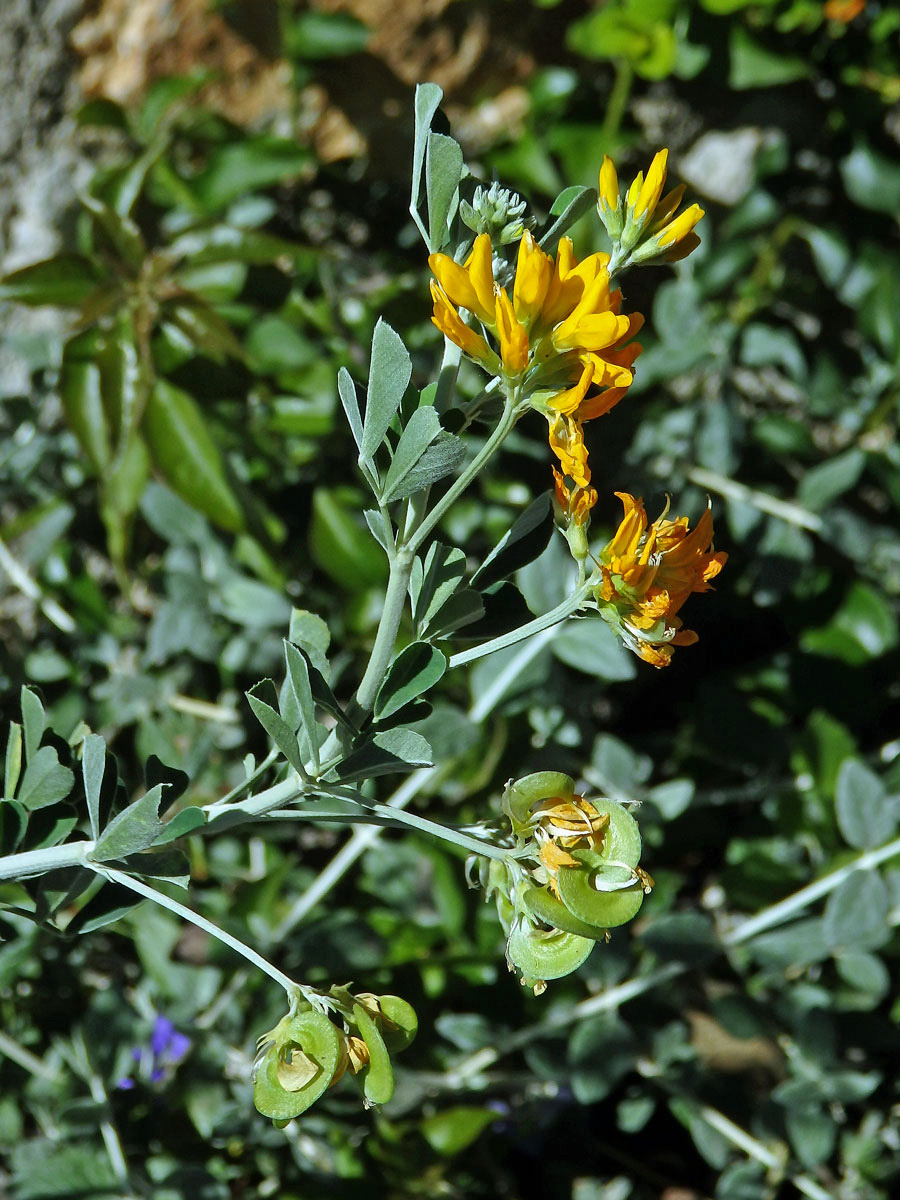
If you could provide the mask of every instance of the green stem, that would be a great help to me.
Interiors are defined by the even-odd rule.
[[[609,141],[616,137],[619,132],[627,107],[633,79],[633,70],[630,63],[624,59],[617,59],[615,66],[615,79],[608,100],[602,128],[605,140]]]
[[[348,716],[351,721],[356,721],[360,713],[371,713],[379,689],[383,681],[393,654],[397,636],[405,607],[408,587],[414,558],[414,551],[402,548],[391,562],[389,580],[385,595],[384,605],[371,655],[354,701],[348,709]]]
[[[406,550],[413,556],[440,521],[502,444],[514,427],[519,415],[518,408],[514,394],[507,397],[499,422],[485,442],[481,449],[464,469],[422,522],[406,544]]]
[[[553,609],[522,626],[505,634],[451,656],[449,663],[449,668],[461,666],[514,645],[561,622],[578,610],[582,602],[590,592],[588,586],[584,584]]]
[[[125,873],[103,865],[88,862],[84,863],[102,877],[119,884],[150,900],[204,931],[240,955],[282,986],[291,1000],[300,992],[300,986],[247,945],[179,902]]]

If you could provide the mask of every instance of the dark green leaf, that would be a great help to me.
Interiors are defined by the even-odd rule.
[[[374,739],[353,752],[335,768],[335,775],[342,781],[364,780],[380,775],[406,772],[417,767],[432,765],[431,749],[427,741],[420,735],[406,728],[396,728],[376,734]]]
[[[14,271],[0,280],[0,299],[32,306],[54,305],[64,307],[79,307],[98,285],[99,279],[92,264],[86,259],[75,255],[60,255]]]
[[[594,189],[580,186],[571,186],[562,191],[554,202],[550,211],[557,218],[540,239],[540,246],[551,254],[559,240],[596,202],[597,194]]]
[[[210,152],[205,169],[189,183],[204,211],[212,213],[221,210],[232,201],[257,189],[268,187],[295,177],[307,170],[313,163],[311,152],[292,140],[281,139],[265,135],[260,135],[222,145]]]
[[[392,490],[392,498],[402,498],[412,495],[436,482],[457,469],[466,457],[465,445],[461,439],[445,431],[441,430],[433,442],[406,475],[400,484]]]
[[[291,642],[285,641],[284,648],[288,679],[306,737],[313,764],[313,773],[317,775],[319,771],[319,761],[318,744],[319,728],[316,721],[314,701],[310,683],[309,668],[303,654]]]
[[[389,667],[385,679],[378,692],[374,707],[374,716],[379,720],[388,717],[407,704],[421,696],[437,683],[446,671],[447,662],[443,653],[425,642],[413,642],[402,650]]]
[[[482,1132],[498,1119],[497,1112],[489,1108],[469,1106],[454,1106],[424,1118],[420,1125],[421,1132],[431,1149],[446,1158],[459,1153],[475,1142]]]

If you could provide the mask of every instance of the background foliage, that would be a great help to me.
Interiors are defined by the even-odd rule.
[[[403,785],[414,810],[460,823],[494,813],[506,778],[550,766],[640,806],[645,864],[658,882],[639,919],[538,1000],[507,976],[496,918],[465,885],[460,855],[415,837],[289,824],[279,836],[188,839],[193,906],[311,983],[351,980],[410,998],[427,1033],[403,1057],[394,1101],[369,1114],[341,1087],[283,1133],[252,1113],[248,1075],[255,1036],[280,1015],[271,984],[202,936],[146,904],[85,939],[7,917],[0,924],[0,1138],[7,1190],[18,1200],[64,1195],[240,1196],[550,1196],[614,1200],[686,1193],[735,1200],[805,1196],[890,1197],[900,1177],[895,979],[900,878],[896,857],[780,911],[777,902],[895,838],[900,824],[900,740],[897,735],[900,454],[895,436],[900,374],[900,17],[891,7],[792,0],[615,0],[605,5],[458,1],[440,14],[443,43],[400,5],[421,77],[458,67],[445,109],[474,169],[529,194],[540,211],[566,183],[593,185],[603,152],[630,178],[660,145],[707,209],[700,249],[684,265],[625,281],[629,307],[649,314],[637,379],[624,405],[587,431],[602,495],[596,519],[614,526],[614,488],[697,515],[711,493],[728,569],[690,618],[702,637],[660,674],[576,625],[447,677],[428,728],[439,766]],[[352,687],[377,622],[385,563],[358,517],[362,499],[335,383],[341,365],[361,377],[377,317],[407,331],[417,378],[426,383],[438,360],[421,245],[404,210],[412,98],[373,6],[283,7],[278,11],[289,101],[274,118],[241,121],[200,74],[155,81],[122,106],[98,96],[79,109],[77,139],[97,165],[64,223],[62,260],[6,276],[4,352],[27,366],[28,387],[3,387],[0,499],[4,715],[18,721],[21,684],[40,690],[63,765],[80,721],[105,734],[130,797],[151,754],[191,776],[191,803],[211,802],[239,780],[241,756],[267,748],[241,696],[261,676],[281,677],[281,641],[295,606],[329,619],[334,687]],[[447,535],[480,559],[546,484],[546,451],[538,420],[521,425],[502,459],[446,520]],[[162,1012],[192,1043],[150,1076],[134,1057]],[[557,541],[517,581],[534,611],[556,602]],[[305,119],[311,89],[345,122],[341,143]],[[21,325],[12,304],[67,308],[66,325]],[[104,1145],[115,1127],[132,1175],[124,1186]],[[320,876],[347,842],[361,851],[342,876]],[[500,79],[484,66],[501,40],[512,68]],[[602,246],[592,217],[575,232],[584,251]],[[454,56],[476,43],[484,56],[467,77]],[[0,900],[19,905],[22,887],[2,884]]]

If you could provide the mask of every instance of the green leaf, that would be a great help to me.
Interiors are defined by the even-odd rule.
[[[568,621],[560,626],[551,643],[553,655],[574,669],[597,678],[611,682],[623,681],[634,678],[637,674],[636,657],[626,649],[606,623],[599,619],[586,618]]]
[[[288,55],[301,59],[318,60],[359,54],[366,49],[371,33],[370,29],[350,13],[336,12],[308,11],[299,13],[287,22],[285,33],[285,49]]]
[[[92,837],[96,840],[100,834],[99,810],[101,790],[106,761],[106,744],[102,736],[97,734],[86,734],[82,744],[82,772],[86,801],[89,815]]]
[[[823,934],[829,949],[868,950],[879,947],[890,940],[892,931],[887,919],[890,903],[887,889],[880,875],[874,871],[865,872],[859,871],[849,876],[828,898],[823,916]]]
[[[270,694],[274,689],[274,685],[269,678],[258,683],[245,694],[256,717],[289,763],[302,778],[306,777],[306,770],[301,757],[298,740],[294,732],[274,706],[262,700],[256,693],[258,689],[264,689]]]
[[[140,141],[149,142],[158,131],[166,120],[171,118],[188,98],[193,96],[207,83],[207,77],[201,72],[196,72],[190,75],[171,75],[156,79],[149,84],[137,110],[132,112],[131,117],[135,135]]]
[[[331,637],[329,628],[325,621],[316,614],[304,609],[294,608],[291,614],[289,632],[289,641],[300,647],[310,662],[326,679],[330,670],[327,655]]]
[[[20,786],[17,799],[27,810],[33,810],[54,804],[68,796],[74,786],[74,775],[70,769],[60,764],[56,750],[50,746],[44,746],[37,750],[29,762]]]
[[[88,457],[95,472],[102,475],[110,464],[112,457],[111,441],[112,437],[103,403],[102,378],[99,364],[94,361],[80,361],[73,356],[73,349],[78,339],[72,339],[64,348],[60,385],[61,400],[66,420]]]
[[[265,135],[260,135],[231,142],[215,148],[210,152],[204,170],[192,179],[189,185],[201,206],[208,213],[219,211],[233,201],[255,190],[275,185],[296,177],[313,165],[314,158],[311,152],[294,141]]]
[[[544,551],[551,537],[555,524],[550,493],[544,492],[537,496],[519,516],[478,568],[472,578],[472,584],[483,590],[510,577],[513,573],[534,560]]]
[[[338,392],[357,448],[361,451],[362,447],[363,427],[355,385],[347,369],[342,366],[338,373]]]
[[[421,1122],[419,1128],[424,1138],[435,1152],[445,1157],[450,1157],[459,1153],[475,1142],[484,1130],[499,1119],[497,1112],[487,1108],[461,1105],[448,1108],[424,1118]]]
[[[429,230],[429,247],[433,253],[441,251],[449,241],[449,229],[457,210],[459,199],[459,183],[466,174],[461,147],[453,138],[440,133],[429,133],[425,165],[426,188]]]
[[[359,519],[361,506],[356,502],[356,496],[345,489],[318,488],[313,492],[312,519],[309,534],[309,548],[314,561],[332,579],[354,593],[365,587],[383,583],[387,573],[387,568],[383,554]]]
[[[383,319],[379,318],[373,334],[370,371],[360,456],[362,460],[371,463],[387,432],[388,428],[396,413],[410,380],[412,367],[408,352],[401,338]]]
[[[423,565],[419,558],[415,561],[409,587],[412,604],[413,622],[421,634],[457,589],[465,575],[466,559],[462,550],[435,542],[430,546]]]
[[[415,96],[415,122],[411,198],[410,209],[414,212],[418,209],[423,169],[432,123],[443,94],[441,88],[433,83],[417,84]]]
[[[42,702],[36,693],[24,685],[20,692],[20,705],[23,719],[24,745],[26,763],[30,763],[37,752],[47,724]]]
[[[867,952],[851,949],[842,951],[835,955],[835,966],[840,977],[854,989],[868,993],[880,1000],[889,993],[891,986],[891,974],[882,960],[876,956]]]
[[[447,665],[446,657],[442,652],[425,642],[417,641],[405,647],[390,665],[376,698],[374,706],[374,714],[377,720],[388,717],[432,688],[445,673]]]
[[[161,834],[154,841],[154,847],[166,845],[190,833],[204,825],[207,819],[204,810],[194,806],[188,806],[180,811],[172,818],[163,825]]]
[[[816,512],[824,511],[835,499],[856,485],[866,465],[866,453],[858,448],[852,448],[807,472],[800,483],[797,493],[799,503]]]
[[[433,765],[431,749],[424,737],[404,727],[381,732],[375,735],[374,739],[355,750],[336,767],[334,773],[339,780],[347,782],[372,778],[378,775],[407,772],[417,767]]]
[[[23,745],[22,726],[15,722],[10,722],[6,749],[4,775],[4,797],[11,799],[15,794],[23,763]]]
[[[305,658],[299,649],[289,641],[284,641],[284,649],[288,680],[306,737],[313,766],[313,774],[318,775],[320,767],[318,741],[319,727],[316,721],[315,706],[310,683],[309,669]]]
[[[810,73],[810,66],[804,59],[794,56],[774,53],[752,38],[741,25],[734,25],[731,30],[729,46],[730,56],[729,86],[734,90],[775,87],[807,78]]]
[[[155,463],[171,487],[185,500],[221,527],[233,532],[243,530],[244,518],[239,503],[226,478],[220,454],[208,430],[202,413],[188,393],[160,379],[155,385],[148,400],[143,426],[148,447]]]
[[[466,451],[464,441],[452,434],[440,429],[435,439],[392,492],[391,499],[398,499],[413,495],[456,470],[465,461]]]
[[[854,203],[867,210],[888,214],[893,217],[900,209],[900,167],[895,160],[879,154],[861,140],[855,146],[851,153],[840,161],[841,177],[847,194]]]
[[[571,1083],[574,1095],[580,1104],[594,1104],[606,1098],[620,1080],[633,1069],[638,1053],[637,1041],[629,1026],[622,1020],[604,1015],[580,1022],[570,1036],[567,1052],[567,1061],[571,1069]]]
[[[149,848],[163,830],[163,825],[159,818],[159,808],[163,794],[163,784],[157,784],[143,796],[128,806],[109,823],[98,838],[91,856],[94,861],[101,862],[120,858]]]
[[[854,666],[879,657],[896,646],[898,642],[898,622],[893,607],[880,592],[861,582],[856,582],[850,588],[841,606],[828,624],[818,629],[807,630],[801,637],[801,646],[805,651],[842,659]]]
[[[849,845],[863,849],[873,848],[891,839],[895,834],[898,822],[897,804],[895,798],[888,798],[882,781],[858,759],[848,759],[842,764],[837,780],[835,795],[837,822],[842,835]]]
[[[425,405],[415,410],[403,430],[390,464],[383,486],[380,502],[385,505],[407,493],[403,488],[406,478],[430,445],[441,431],[440,421],[434,408]]]
[[[0,280],[0,300],[35,306],[50,305],[64,307],[79,307],[95,289],[99,282],[99,278],[92,264],[85,258],[74,255],[59,255],[15,271]]]
[[[557,197],[550,209],[550,214],[557,218],[541,237],[540,244],[545,251],[551,253],[561,237],[586,213],[593,207],[597,199],[596,189],[575,185],[564,189]]]
[[[83,194],[80,198],[83,205],[92,215],[96,225],[105,237],[114,252],[131,271],[137,271],[141,266],[147,254],[147,249],[138,227],[127,215],[123,215],[99,199],[89,194]]]

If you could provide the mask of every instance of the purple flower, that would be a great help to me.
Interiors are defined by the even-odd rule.
[[[171,1021],[163,1015],[157,1015],[147,1044],[134,1047],[130,1053],[137,1066],[136,1074],[140,1080],[154,1084],[161,1083],[173,1074],[174,1070],[190,1049],[191,1041],[187,1036],[177,1031]],[[136,1079],[125,1076],[117,1082],[116,1087],[121,1090],[130,1090],[136,1086]]]

